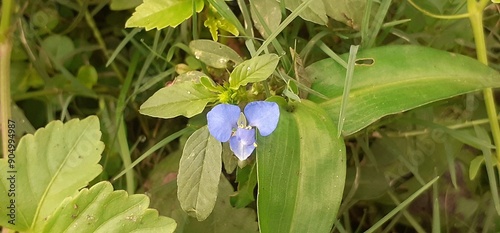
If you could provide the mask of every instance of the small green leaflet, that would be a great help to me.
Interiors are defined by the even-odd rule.
[[[229,81],[231,89],[237,89],[241,86],[245,85],[249,83],[253,83],[263,81],[267,79],[275,70],[279,61],[279,57],[275,54],[267,54],[258,56],[243,62],[236,67],[230,75]]]

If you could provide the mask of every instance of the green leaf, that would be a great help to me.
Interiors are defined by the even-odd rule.
[[[199,83],[195,81],[184,81],[165,87],[159,90],[145,102],[141,106],[139,111],[142,114],[155,117],[166,118],[172,118],[181,115],[188,117],[194,116],[202,112],[207,104],[208,103],[217,100],[217,95],[209,91]]]
[[[319,0],[312,0],[312,1],[307,8],[300,13],[299,16],[305,20],[318,24],[325,25],[327,24],[328,20],[326,13],[324,4],[322,0],[318,1]],[[284,2],[286,8],[290,10],[290,11],[294,11],[299,5],[306,1],[307,0],[288,0]],[[277,0],[278,2],[281,0]]]
[[[279,61],[279,57],[275,54],[267,54],[258,56],[251,59],[247,60],[235,67],[235,68],[230,75],[229,81],[231,89],[237,89],[241,86],[245,85],[249,83],[259,82],[265,80],[273,73],[276,68]]]
[[[365,9],[366,4],[366,0],[345,0],[337,1],[323,0],[324,5],[326,13],[328,16],[338,21],[342,22],[351,27],[359,31],[361,25]]]
[[[83,85],[90,89],[97,83],[98,79],[98,75],[96,69],[91,65],[84,65],[80,67],[78,71],[77,78]]]
[[[39,10],[30,17],[30,18],[32,25],[36,27],[41,29],[41,32],[46,33],[44,32],[49,32],[55,28],[58,25],[59,21],[59,17],[60,17],[57,10],[56,9],[47,7],[48,8],[43,8]]]
[[[478,174],[481,167],[484,162],[484,156],[477,156],[470,162],[469,169],[469,178],[470,180],[474,180]]]
[[[241,169],[237,170],[236,178],[238,185],[238,191],[232,197],[231,195],[230,201],[233,206],[237,208],[241,208],[245,207],[254,201],[255,201],[254,192],[257,182],[256,167],[254,163]]]
[[[398,46],[380,47],[362,51],[357,54],[358,64],[363,60],[374,62],[370,65],[359,65],[355,67],[349,99],[349,103],[346,107],[344,129],[344,134],[349,135],[358,131],[384,116],[409,110],[435,101],[478,90],[488,87],[500,87],[500,76],[498,72],[471,58],[456,54],[419,46]],[[333,121],[337,123],[339,113],[345,73],[345,69],[332,59],[326,59],[315,63],[306,68],[307,74],[315,80],[312,89],[330,98],[326,100],[310,95],[310,99],[317,103],[328,112]],[[342,58],[346,58],[349,54],[344,54]]]
[[[66,36],[56,35],[52,35],[45,38],[42,42],[42,46],[43,50],[49,54],[51,58],[52,57],[59,62],[64,63],[68,62],[68,56],[74,51],[75,47],[73,42],[70,38]]]
[[[243,60],[234,50],[227,46],[223,44],[214,41],[208,40],[194,40],[189,43],[189,47],[195,56],[195,57],[209,66],[220,69],[224,69],[228,68],[228,62],[232,61],[236,65],[240,64]]]
[[[165,158],[158,164],[151,173],[147,183],[150,184],[151,189],[147,190],[151,200],[151,206],[153,206],[164,215],[173,217],[177,223],[176,233],[204,233],[208,232],[225,233],[243,233],[258,232],[256,218],[256,214],[253,209],[245,208],[238,209],[231,206],[228,200],[234,191],[231,184],[222,174],[219,182],[217,200],[214,209],[208,218],[201,222],[188,216],[181,208],[177,196],[176,176],[181,153],[180,151],[176,151]]]
[[[229,143],[223,143],[222,146],[222,155],[221,155],[224,166],[224,168],[227,174],[231,174],[234,172],[238,165],[238,159],[230,149]]]
[[[266,137],[258,137],[257,144],[258,204],[258,210],[260,229],[262,233],[271,232],[329,232],[335,221],[340,204],[344,187],[346,171],[344,141],[337,137],[336,126],[330,119],[325,111],[315,104],[307,100],[301,102],[289,107],[289,111],[282,109],[277,129],[270,135]]]
[[[129,196],[125,190],[113,191],[112,185],[108,182],[103,181],[88,189],[83,189],[74,197],[65,199],[58,209],[48,219],[44,227],[42,232],[46,233],[59,232],[130,232],[174,232],[176,225],[175,221],[170,218],[159,216],[157,211],[153,209],[148,209],[149,203],[149,198],[143,194],[137,194]]]
[[[130,18],[126,21],[125,27],[144,27],[147,31],[155,28],[159,30],[168,26],[175,27],[193,15],[193,3],[196,4],[195,12],[200,12],[204,6],[204,1],[202,0],[143,0],[145,1],[134,10],[136,10]]]
[[[206,125],[193,133],[187,141],[183,151],[179,166],[179,173],[177,177],[178,191],[178,196],[182,209],[192,216],[201,221],[207,218],[213,210],[217,197],[217,192],[222,166],[221,155],[222,151],[222,147],[221,143],[211,136]]]
[[[110,9],[116,11],[130,9],[135,7],[139,5],[144,1],[141,0],[111,0],[110,7]]]
[[[338,1],[324,0],[313,0],[306,9],[301,12],[299,16],[305,20],[313,22],[319,24],[326,25],[328,21],[327,15],[328,16],[338,21],[342,22],[355,29],[359,29],[362,20],[366,2],[362,0],[342,0]],[[302,3],[307,0],[287,0],[284,4],[287,9],[293,11]]]
[[[265,23],[271,33],[272,32],[278,30],[279,25],[282,17],[280,5],[277,1],[262,0],[252,0],[250,9],[251,14],[255,27],[264,38],[266,38],[270,35],[266,32],[264,24]],[[263,20],[263,23],[259,19],[258,13]]]
[[[7,224],[8,218],[4,217],[8,214],[8,208],[0,208],[0,225],[19,231],[29,231],[40,232],[46,218],[57,208],[63,199],[74,194],[81,188],[85,186],[101,172],[102,168],[98,163],[105,145],[100,141],[101,133],[99,129],[99,120],[95,115],[82,120],[74,119],[64,124],[60,121],[53,121],[44,128],[39,129],[34,135],[28,134],[21,139],[15,152],[15,168],[9,168],[8,161],[4,159],[0,160],[0,171],[14,170],[18,171],[12,174],[2,171],[2,185],[0,185],[0,194],[2,198],[7,197],[10,185],[5,176],[15,175],[15,187],[16,221],[15,225]]]
[[[211,6],[207,12],[207,18],[204,23],[204,26],[209,28],[212,38],[214,41],[218,41],[219,28],[230,33],[235,36],[239,36],[239,32],[235,25],[234,25],[228,20],[227,20],[221,16],[213,6]]]

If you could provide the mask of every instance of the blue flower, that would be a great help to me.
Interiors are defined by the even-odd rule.
[[[256,143],[255,128],[257,128],[261,136],[267,136],[273,132],[277,126],[280,114],[278,105],[274,102],[258,101],[248,103],[242,114],[239,106],[227,104],[220,104],[216,106],[207,114],[208,128],[211,135],[221,142],[227,142],[229,139],[230,148],[239,159],[240,160],[244,160],[248,158],[256,147]]]

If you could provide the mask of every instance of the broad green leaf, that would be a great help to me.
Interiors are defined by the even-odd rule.
[[[258,204],[258,210],[260,229],[262,233],[273,232],[329,232],[335,221],[342,197],[346,175],[345,152],[343,140],[337,137],[336,126],[325,111],[315,104],[304,99],[301,103],[297,103],[288,110],[282,109],[277,129],[270,135],[266,137],[258,137],[257,144]]]
[[[5,172],[1,173],[0,197],[7,197],[10,184],[5,176],[15,175],[16,225],[7,224],[8,219],[4,216],[10,211],[6,208],[0,208],[0,225],[19,231],[40,232],[43,222],[59,205],[63,199],[74,194],[81,188],[85,186],[101,172],[102,168],[98,163],[105,145],[100,141],[99,120],[95,115],[82,120],[75,119],[64,124],[60,121],[51,122],[44,128],[39,129],[34,135],[28,134],[21,139],[15,152],[16,156],[14,166],[9,168],[8,161],[4,159],[0,160],[0,171],[16,170],[17,172],[12,174]]]
[[[126,21],[125,27],[144,27],[147,31],[155,28],[159,30],[169,26],[175,27],[193,15],[193,3],[196,4],[195,12],[200,12],[204,6],[204,1],[202,0],[144,0],[144,2],[136,8],[132,16]]]
[[[234,50],[227,46],[223,44],[214,41],[208,40],[194,40],[189,43],[189,47],[197,59],[198,59],[206,64],[215,68],[224,69],[228,68],[228,62],[232,62],[235,66],[239,64],[244,61]]]
[[[182,209],[192,216],[201,221],[207,218],[213,210],[217,197],[217,192],[222,166],[221,155],[222,151],[222,147],[221,143],[211,136],[206,125],[193,133],[187,141],[185,145],[179,166],[179,173],[177,177],[178,191],[177,193]]]
[[[217,100],[217,95],[207,90],[199,83],[195,81],[182,81],[163,88],[159,90],[145,102],[141,106],[139,111],[142,114],[155,117],[166,118],[172,118],[181,115],[188,117],[194,116],[202,112],[207,104],[208,103]]]
[[[84,233],[91,232],[114,232],[119,233],[134,232],[174,232],[176,225],[175,221],[170,218],[159,216],[157,211],[153,209],[148,209],[149,203],[149,198],[145,195],[141,194],[137,194],[129,196],[125,190],[113,191],[112,185],[108,182],[104,181],[99,183],[88,189],[81,190],[76,196],[65,199],[60,206],[47,220],[42,232],[44,233],[61,232],[80,232]]]
[[[275,54],[267,54],[255,57],[249,60],[247,60],[235,67],[235,68],[230,75],[229,81],[231,89],[237,89],[241,86],[245,85],[249,83],[259,82],[265,80],[273,73],[276,68],[279,61],[279,57]]]
[[[362,51],[357,54],[358,65],[363,59],[374,63],[370,65],[359,65],[355,67],[349,99],[349,103],[346,107],[344,129],[344,134],[348,135],[356,132],[384,116],[401,112],[424,105],[431,102],[482,89],[488,87],[500,87],[500,74],[496,71],[471,58],[456,54],[424,47],[396,45],[376,48]],[[312,89],[330,98],[326,100],[311,95],[308,97],[326,110],[333,121],[337,123],[346,69],[331,59],[326,59],[315,63],[306,68],[307,74],[315,80]],[[342,58],[346,58],[349,54],[344,54]]]
[[[115,10],[116,11],[130,9],[136,7],[144,1],[141,0],[111,0],[110,7],[111,10]]]

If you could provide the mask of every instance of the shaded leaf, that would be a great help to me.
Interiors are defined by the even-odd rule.
[[[345,0],[337,1],[323,0],[324,5],[326,13],[328,16],[338,21],[342,22],[351,27],[357,30],[359,30],[362,22],[363,16],[365,9],[366,1],[362,0]]]
[[[61,62],[63,61],[63,59],[71,53],[72,53],[75,48],[73,42],[70,38],[66,36],[56,35],[50,35],[42,41],[42,48],[48,53],[55,59]]]
[[[282,109],[277,129],[270,135],[266,137],[258,137],[257,156],[258,196],[258,210],[260,230],[264,233],[269,232],[329,232],[335,221],[342,197],[346,175],[345,152],[343,141],[337,137],[336,126],[325,111],[315,104],[307,100],[289,107],[289,111]]]
[[[500,74],[496,71],[471,58],[456,54],[419,46],[406,46],[396,45],[376,48],[362,51],[357,54],[358,59],[373,60],[373,65],[359,65],[355,67],[349,99],[349,103],[346,107],[344,129],[343,133],[348,135],[356,132],[384,116],[405,111],[431,102],[482,89],[488,87],[500,87]],[[315,80],[312,89],[329,97],[328,101],[311,95],[309,98],[326,110],[334,122],[338,121],[345,74],[345,69],[332,59],[326,59],[315,63],[306,68],[307,74]],[[342,58],[346,58],[349,54],[344,54]]]
[[[277,30],[279,25],[281,22],[281,16],[282,18],[281,12],[280,5],[277,1],[261,0],[252,0],[250,9],[251,11],[252,20],[254,23],[255,27],[264,38],[266,38],[269,36],[264,27],[263,23],[269,28],[270,32]],[[258,15],[259,13],[264,22],[260,22]]]
[[[257,184],[257,176],[256,172],[257,170],[255,164],[252,164],[241,169],[237,170],[237,174],[236,180],[238,184],[238,189],[236,193],[230,198],[231,204],[237,208],[242,208],[246,206],[255,201],[254,192],[255,188]]]
[[[143,27],[147,30],[150,30],[154,28],[158,29],[162,29],[168,26],[175,27],[193,15],[193,3],[196,4],[195,12],[200,12],[204,6],[204,1],[200,0],[144,0],[144,2],[136,8],[132,16],[126,21],[125,27]]]
[[[325,25],[327,24],[328,20],[327,16],[344,23],[353,28],[359,30],[360,25],[362,21],[366,2],[362,0],[342,0],[338,1],[324,0],[312,0],[308,7],[298,15],[305,20],[313,22],[318,24]],[[293,11],[301,4],[307,0],[286,0],[284,3],[286,8]]]
[[[115,10],[116,11],[130,9],[136,7],[144,1],[141,0],[111,0],[110,7],[111,10]]]
[[[323,0],[309,0],[313,2],[311,2],[306,9],[301,12],[300,12],[299,16],[303,19],[317,24],[326,25],[328,21]],[[290,10],[290,11],[294,11],[298,6],[308,0],[286,0],[284,3],[286,8]],[[280,0],[276,1],[280,2]]]
[[[78,71],[77,78],[83,85],[90,89],[97,83],[98,79],[98,75],[96,69],[91,65],[83,65],[85,66],[81,66]]]
[[[114,191],[112,185],[108,182],[101,182],[88,189],[83,189],[74,197],[65,199],[61,205],[47,221],[42,232],[52,233],[53,232],[114,232],[118,233],[133,232],[174,232],[176,225],[175,221],[170,218],[159,216],[157,211],[152,209],[148,209],[149,203],[149,198],[145,195],[141,194],[129,195],[124,190]]]
[[[177,193],[182,209],[192,216],[201,221],[207,218],[213,210],[217,196],[217,189],[219,182],[222,166],[221,158],[222,148],[221,143],[211,136],[206,125],[193,133],[187,141],[183,151],[179,166],[179,172],[177,177],[178,191]]]
[[[85,186],[101,172],[102,168],[98,163],[105,145],[100,141],[99,120],[95,115],[82,120],[74,119],[64,124],[60,121],[53,121],[44,128],[39,129],[34,135],[28,134],[21,139],[15,152],[16,157],[15,166],[12,170],[16,170],[16,194],[15,198],[16,206],[16,225],[7,224],[7,208],[0,208],[0,225],[7,226],[13,230],[24,231],[31,230],[39,233],[46,219],[59,205],[63,199],[74,194],[81,188]],[[9,181],[3,176],[9,173],[3,172],[0,188],[0,197],[6,197],[9,189]],[[2,171],[8,170],[8,162],[2,158],[0,165]]]

